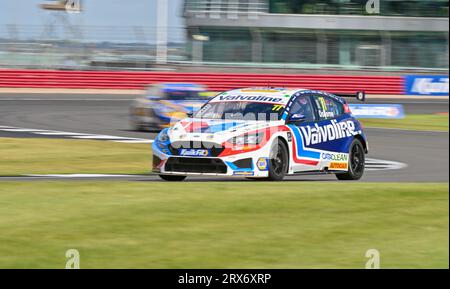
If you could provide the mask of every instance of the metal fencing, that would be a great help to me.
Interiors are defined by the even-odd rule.
[[[216,28],[209,30],[190,31],[182,27],[168,29],[167,64],[208,65],[286,68],[368,68],[381,70],[404,69],[413,69],[448,70],[448,33],[424,33],[385,31],[362,32],[354,31],[288,30],[266,31],[249,28],[235,29]],[[50,26],[0,25],[0,67],[46,68],[63,69],[125,69],[150,70],[155,67],[157,50],[156,43],[157,27],[141,26],[126,27],[120,26],[74,26],[68,25]],[[199,35],[204,36],[199,41]]]
[[[149,69],[156,60],[156,27],[140,26],[125,27],[121,26],[78,26],[66,24],[68,25],[35,26],[25,25],[12,25],[0,26],[0,67],[60,68],[91,69],[115,68],[126,69]],[[167,50],[168,56],[168,61],[189,61],[190,56],[186,50],[184,41],[180,41],[185,35],[185,28],[168,28],[169,37]]]
[[[265,13],[269,12],[269,4],[267,0],[187,0],[185,3],[185,11],[190,12],[196,11],[194,12],[202,11],[206,13],[219,13],[223,12],[238,13],[246,12],[251,13]]]

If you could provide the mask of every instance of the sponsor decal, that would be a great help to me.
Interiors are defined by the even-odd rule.
[[[404,77],[405,89],[404,94],[409,95],[419,95],[442,96],[449,96],[449,79],[447,75],[408,75]]]
[[[287,134],[288,143],[289,142],[293,141],[292,140],[292,135],[289,131]]]
[[[268,168],[268,159],[266,158],[259,158],[257,161],[257,166],[260,171],[266,171]]]
[[[246,176],[253,176],[254,174],[254,172],[250,171],[237,171],[233,172],[233,175]]]
[[[384,118],[397,119],[405,117],[403,106],[399,104],[350,104],[349,106],[353,115],[358,118]]]
[[[205,157],[210,155],[209,150],[203,149],[179,149],[179,155],[184,156],[194,156]]]
[[[263,95],[258,96],[238,95],[220,95],[213,100],[214,101],[243,101],[264,102],[269,102],[278,103],[283,101],[283,98],[280,98],[268,96],[261,96]]]
[[[324,142],[331,141],[343,138],[354,136],[360,134],[360,131],[355,131],[355,126],[354,122],[350,120],[346,121],[338,122],[335,120],[331,120],[331,123],[320,127],[317,123],[313,126],[310,126],[300,127],[305,140],[305,145],[308,146],[318,144]]]
[[[347,162],[348,160],[348,155],[344,153],[322,153],[321,155],[322,159],[326,160],[335,161]]]
[[[323,111],[319,110],[319,116],[322,118],[333,118],[334,116],[334,112],[328,111]]]
[[[348,168],[348,163],[346,162],[330,162],[329,167],[330,170],[347,170]]]
[[[280,111],[284,106],[283,105],[275,104],[274,106],[273,104],[272,111]]]

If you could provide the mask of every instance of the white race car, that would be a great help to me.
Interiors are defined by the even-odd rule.
[[[222,93],[212,99],[190,117],[178,121],[175,125],[160,132],[153,144],[153,172],[159,174],[162,179],[170,181],[180,181],[191,175],[218,176],[242,176],[252,178],[262,178],[276,181],[281,180],[287,175],[318,173],[335,173],[339,180],[356,180],[361,178],[364,172],[365,155],[368,151],[368,144],[359,121],[354,118],[345,100],[341,97],[325,92],[301,89],[267,88],[248,88],[234,90]],[[364,101],[364,93],[357,93],[355,97]]]

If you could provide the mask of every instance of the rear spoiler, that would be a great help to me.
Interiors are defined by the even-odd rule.
[[[347,94],[333,93],[337,96],[342,97],[355,98],[360,101],[365,101],[365,98],[366,96],[364,91],[360,91],[353,94]]]

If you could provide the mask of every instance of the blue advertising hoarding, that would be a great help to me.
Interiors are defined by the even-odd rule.
[[[407,75],[403,77],[405,86],[404,89],[404,94],[409,95],[434,96],[449,96],[449,79],[448,75]]]
[[[403,106],[399,104],[348,104],[351,110],[353,115],[357,118],[384,118],[397,119],[405,117]]]

